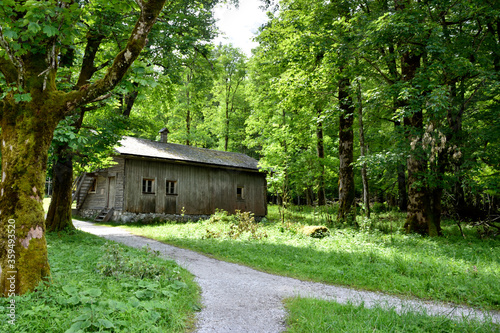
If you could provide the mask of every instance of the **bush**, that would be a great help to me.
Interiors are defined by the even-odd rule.
[[[236,215],[229,215],[228,211],[221,210],[217,210],[215,214],[208,220],[208,223],[213,224],[218,223],[229,224],[229,230],[226,232],[217,232],[207,229],[204,237],[205,239],[212,238],[217,238],[225,236],[234,239],[240,238],[243,234],[248,233],[250,238],[255,239],[261,239],[267,237],[267,234],[259,232],[259,224],[255,222],[254,214],[249,212],[243,212],[236,210]]]
[[[105,276],[113,276],[118,279],[123,276],[128,276],[143,279],[145,278],[150,279],[156,278],[166,273],[165,268],[156,264],[152,259],[159,256],[159,252],[152,251],[149,246],[143,248],[141,255],[132,257],[126,255],[123,247],[115,243],[106,243],[103,247],[104,254],[97,263],[97,272]]]

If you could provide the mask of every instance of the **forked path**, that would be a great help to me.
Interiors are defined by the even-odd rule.
[[[192,251],[179,248],[132,234],[120,228],[99,226],[91,223],[74,220],[75,227],[87,232],[133,247],[140,248],[149,244],[152,250],[159,251],[162,257],[173,260],[196,276],[196,282],[201,286],[203,310],[197,316],[197,332],[236,332],[240,333],[247,332],[281,332],[285,330],[285,321],[286,313],[282,303],[283,298],[296,296],[311,297],[331,300],[341,303],[351,302],[356,305],[364,301],[365,307],[381,306],[394,308],[399,311],[411,310],[416,311],[425,311],[429,314],[452,316],[459,317],[463,316],[481,318],[487,316],[492,318],[494,322],[500,323],[500,313],[494,312],[486,313],[465,307],[440,303],[403,299],[374,292],[361,291],[348,288],[303,281],[261,272],[244,266],[217,260]]]

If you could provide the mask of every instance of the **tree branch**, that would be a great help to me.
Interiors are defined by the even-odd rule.
[[[144,6],[140,16],[129,38],[126,46],[115,58],[112,65],[103,79],[97,81],[89,86],[82,86],[80,90],[67,93],[63,101],[64,105],[65,113],[69,113],[77,107],[90,102],[112,90],[122,79],[132,64],[137,58],[147,42],[147,37],[152,28],[166,1],[167,0],[149,0]]]
[[[95,58],[100,45],[105,36],[100,34],[93,35],[90,31],[87,35],[87,44],[85,50],[81,68],[79,77],[75,88],[80,88],[89,83],[90,79],[97,70],[94,64]]]
[[[383,72],[380,68],[373,63],[367,58],[363,56],[362,55],[362,59],[363,59],[369,63],[387,82],[391,84],[395,84],[393,83],[395,82],[386,75]]]

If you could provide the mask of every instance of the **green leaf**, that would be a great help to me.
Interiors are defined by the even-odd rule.
[[[101,295],[102,293],[101,289],[97,288],[91,288],[93,289],[86,290],[85,293],[86,294],[90,296],[91,297],[97,297]]]
[[[14,94],[14,98],[16,102],[16,103],[23,102],[29,102],[33,99],[32,98],[29,92],[25,94]]]
[[[67,294],[72,295],[76,295],[78,293],[78,289],[76,287],[69,285],[67,285],[62,288]]]
[[[85,313],[77,317],[72,320],[74,322],[81,321],[85,321],[91,318],[91,314],[89,313]]]
[[[79,303],[80,303],[81,300],[79,296],[75,295],[71,297],[67,300],[66,304],[67,303],[68,304],[75,305]]]
[[[100,323],[103,327],[108,328],[113,328],[115,327],[114,324],[110,321],[106,319],[98,319],[99,325]]]
[[[43,30],[44,33],[49,37],[55,36],[58,32],[58,29],[52,26],[48,25],[44,25]]]
[[[38,23],[34,22],[30,22],[28,26],[28,30],[34,33],[38,33],[41,29],[40,25]]]
[[[130,298],[128,303],[133,307],[138,307],[140,305],[140,301],[135,297],[131,297],[133,298]]]
[[[187,288],[187,284],[183,282],[179,281],[176,280],[172,286],[172,288],[176,289],[177,290],[185,288]]]
[[[3,32],[4,36],[8,38],[15,39],[19,36],[18,35],[17,32],[16,32],[12,30],[5,29]]]
[[[151,298],[155,295],[154,294],[152,291],[148,290],[140,290],[135,292],[135,296],[140,299],[141,298]]]
[[[82,332],[81,327],[81,322],[77,322],[73,324],[69,329],[64,332],[66,333],[75,333]]]

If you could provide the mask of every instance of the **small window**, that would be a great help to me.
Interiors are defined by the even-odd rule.
[[[169,195],[177,194],[177,182],[175,181],[167,180],[166,183],[166,194]]]
[[[97,183],[97,179],[96,177],[92,177],[92,182],[89,189],[89,193],[96,193]]]
[[[154,194],[154,184],[155,180],[153,179],[148,179],[144,178],[142,182],[142,192],[145,193],[150,194]]]
[[[242,186],[238,186],[237,189],[236,193],[238,201],[239,200],[244,200],[244,187]]]

